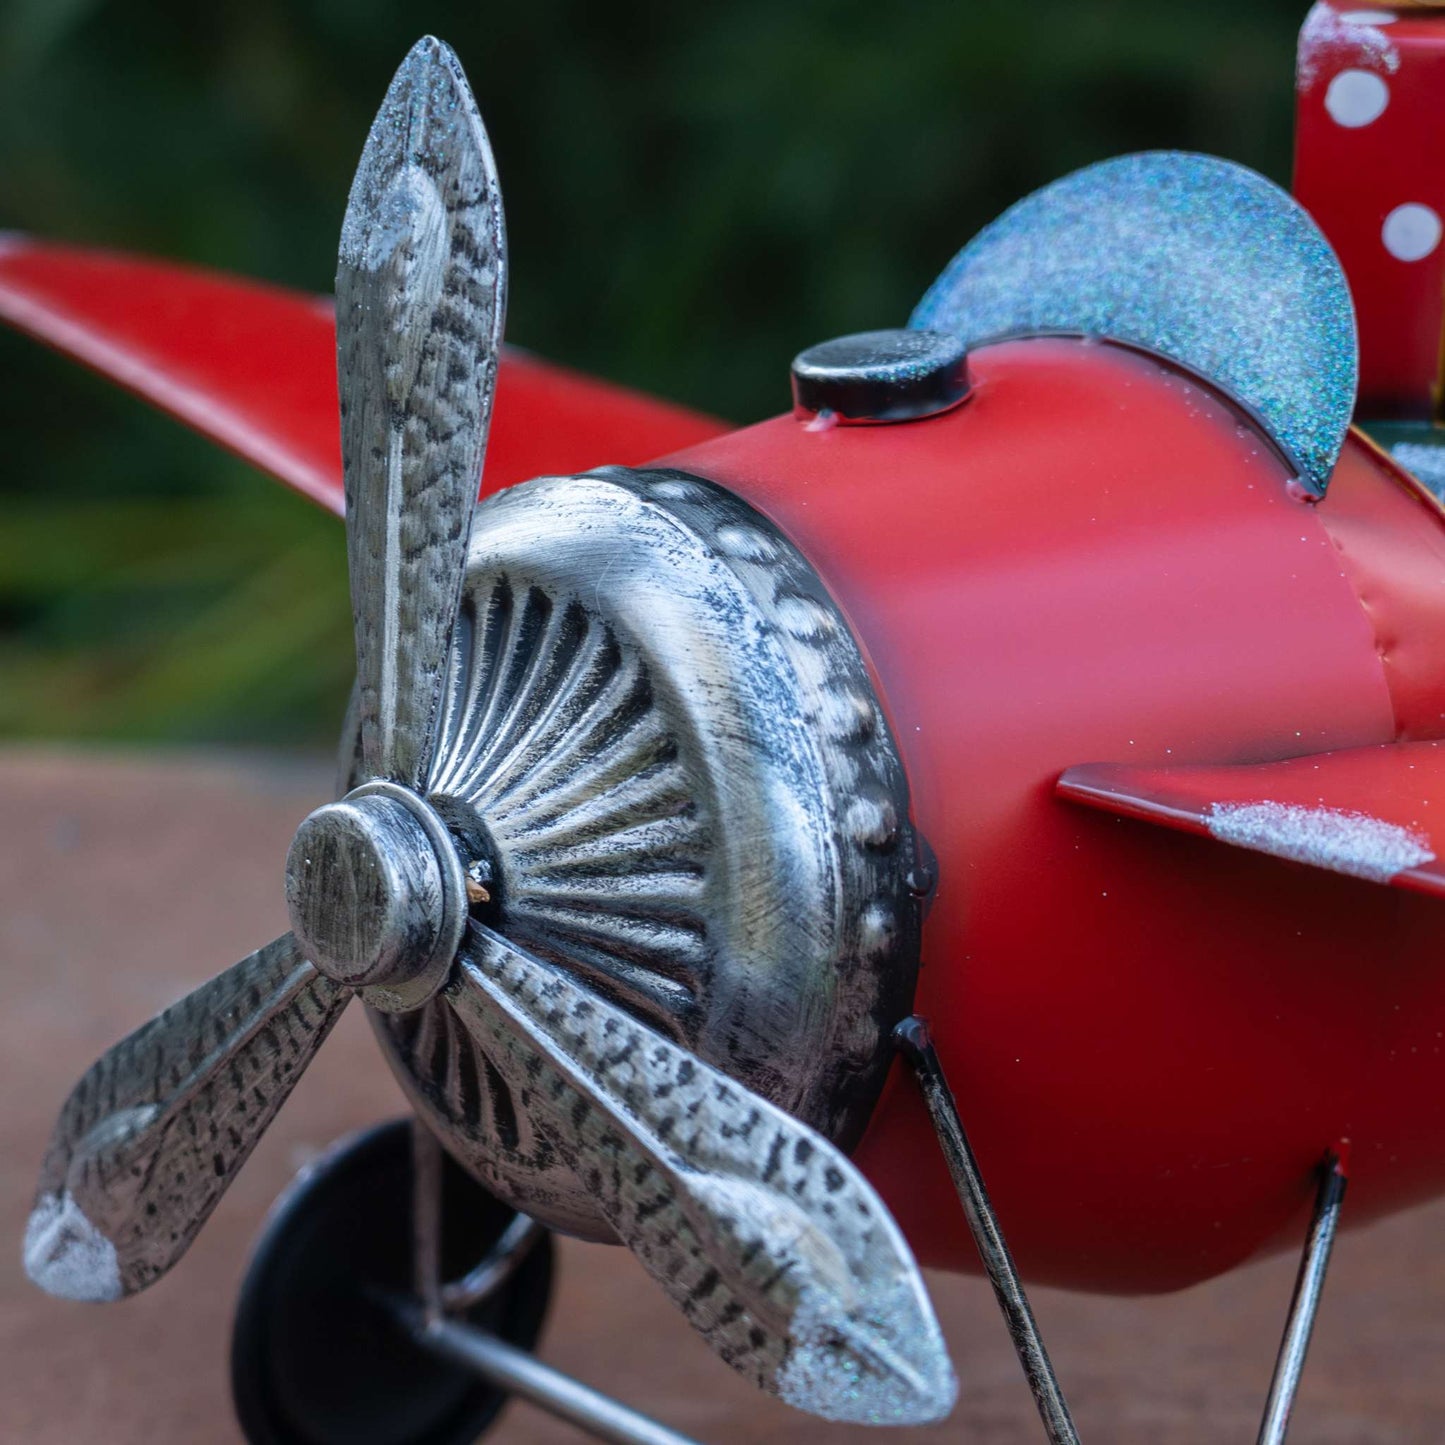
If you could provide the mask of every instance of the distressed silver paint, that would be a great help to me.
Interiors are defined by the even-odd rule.
[[[291,933],[202,987],[103,1056],[76,1086],[56,1125],[25,1247],[33,1278],[65,1294],[112,1298],[149,1285],[183,1253],[354,992],[361,991],[424,1117],[460,1160],[529,1214],[624,1238],[725,1361],[799,1406],[836,1419],[914,1424],[946,1414],[956,1388],[943,1342],[909,1249],[878,1198],[822,1132],[849,1141],[860,1133],[889,1066],[888,1032],[910,1003],[918,956],[918,907],[907,886],[914,857],[903,772],[848,628],[806,561],[756,512],[710,483],[678,473],[614,471],[535,483],[493,500],[467,546],[500,340],[503,289],[500,199],[484,134],[454,56],[424,40],[400,70],[367,145],[343,231],[338,303],[348,539],[358,654],[352,792],[302,823],[287,862]]]
[[[904,771],[847,624],[806,560],[770,522],[724,489],[681,473],[610,470],[585,477],[537,479],[479,506],[430,800],[461,837],[474,837],[496,867],[495,926],[846,1148],[856,1141],[880,1090],[889,1059],[888,1031],[909,1009],[918,965],[920,917],[907,880],[916,858]],[[441,1005],[378,1022],[378,1031],[413,1101],[472,1172],[515,1206],[583,1238],[612,1237],[593,1197],[517,1105],[478,1046]]]
[[[1382,883],[1409,869],[1435,860],[1429,839],[1420,833],[1358,812],[1266,802],[1213,804],[1206,819],[1211,833],[1216,839],[1263,853]]]
[[[365,779],[383,778],[416,789],[425,778],[442,667],[461,583],[471,512],[479,484],[504,321],[506,285],[505,237],[499,186],[486,133],[455,55],[429,37],[417,43],[396,75],[366,143],[343,223],[336,288],[339,374],[348,551],[357,647],[359,716]]]
[[[43,1230],[42,1220],[81,1217],[113,1248],[120,1294],[131,1294],[158,1279],[188,1247],[336,1020],[348,996],[303,960],[289,933],[191,993],[103,1055],[79,1081],[60,1113],[42,1169],[31,1228]],[[83,1260],[95,1255],[95,1239],[84,1230],[73,1230],[50,1242],[41,1283],[88,1270]]]
[[[1353,414],[1358,382],[1358,347],[1352,299],[1340,264],[1313,220],[1286,192],[1247,168],[1208,156],[1160,151],[1121,157],[1075,172],[1018,203],[966,245],[925,295],[909,322],[914,328],[951,330],[971,346],[1003,337],[1059,333],[1108,339],[1154,352],[1193,371],[1230,396],[1260,423],[1313,492],[1324,494]]]
[[[457,600],[491,403],[504,305],[504,248],[500,195],[486,136],[454,54],[427,38],[407,55],[368,139],[343,226],[338,286],[338,339],[348,534],[358,655],[357,722],[369,774],[415,782],[431,757],[433,723]],[[330,956],[325,962],[341,983],[316,970],[290,933],[197,990],[104,1055],[83,1077],[61,1111],[42,1170],[35,1219],[72,1205],[115,1250],[122,1293],[132,1293],[159,1278],[187,1248],[360,982],[375,982],[368,1001],[391,1006],[420,1002],[443,980],[429,975],[436,950],[414,944],[418,920],[453,940],[440,957],[444,977],[461,923],[399,887],[387,897],[358,886],[329,901],[341,916],[326,921],[303,885],[291,901],[321,941],[353,937],[407,942],[380,960],[378,981]],[[449,836],[438,824],[442,885],[461,877]],[[417,798],[411,815],[431,837],[425,805]],[[82,1230],[71,1248],[90,1247]]]
[[[935,1316],[911,1253],[880,1199],[853,1166],[824,1138],[588,989],[489,930],[473,927],[445,999],[484,1046],[523,1104],[593,1193],[612,1226],[718,1355],[743,1376],[814,1414],[857,1423],[920,1424],[942,1418],[952,1408],[957,1388]]]
[[[422,797],[394,784],[376,780],[351,790],[338,802],[315,810],[298,828],[286,860],[286,894],[294,932],[308,958],[338,984],[358,988],[368,1005],[392,1013],[419,1008],[442,986],[461,939],[467,915],[466,880],[454,842],[444,823]]]

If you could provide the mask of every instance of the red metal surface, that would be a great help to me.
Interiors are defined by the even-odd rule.
[[[1336,249],[1348,275],[1359,316],[1361,351],[1361,416],[1428,418],[1439,405],[1445,318],[1445,242],[1439,241],[1423,256],[1393,254],[1387,241],[1386,224],[1399,207],[1424,207],[1438,219],[1445,218],[1445,154],[1438,141],[1445,113],[1445,13],[1364,6],[1357,0],[1321,0],[1312,10],[1301,34],[1294,189]],[[1410,215],[1393,223],[1402,238],[1410,235]],[[1429,218],[1414,212],[1416,226]]]
[[[1276,455],[1220,400],[1142,357],[1108,346],[1040,339],[976,352],[974,398],[949,416],[897,427],[814,429],[783,416],[669,459],[734,488],[780,522],[819,567],[866,645],[909,769],[916,821],[939,855],[940,885],[927,923],[920,997],[1019,1262],[1031,1278],[1091,1289],[1144,1292],[1187,1286],[1273,1244],[1297,1245],[1322,1152],[1344,1137],[1355,1141],[1350,1218],[1355,1224],[1445,1188],[1445,971],[1440,965],[1445,912],[1436,901],[1082,809],[1055,796],[1058,775],[1084,760],[1232,766],[1394,741],[1400,728],[1381,625],[1437,656],[1445,618],[1445,567],[1426,577],[1422,556],[1439,557],[1441,522],[1358,437],[1347,444],[1350,505],[1294,499]],[[928,1263],[976,1268],[950,1183],[912,1083],[896,1073],[858,1155]],[[1369,570],[1387,586],[1392,555],[1412,582],[1397,594],[1364,598],[1335,533],[1369,537]],[[1427,731],[1423,709],[1412,710],[1412,736]]]
[[[1445,847],[1445,745],[1437,741],[1386,744],[1270,763],[1237,767],[1194,766],[1159,768],[1111,764],[1085,765],[1069,769],[1059,781],[1059,795],[1121,816],[1141,819],[1203,837],[1216,837],[1217,809],[1265,803],[1306,810],[1326,809],[1351,819],[1377,820],[1410,833],[1431,850]],[[1392,885],[1445,898],[1445,860],[1435,855],[1390,877]],[[1367,829],[1362,841],[1367,863],[1372,831]]]
[[[338,514],[343,510],[333,314],[331,300],[191,268],[116,254],[75,249],[10,236],[0,240],[0,318],[100,371]],[[720,433],[724,426],[710,418],[559,368],[509,347],[500,366],[493,425],[484,468],[484,488],[491,491],[543,473],[582,471],[602,463],[634,463]]]
[[[1430,616],[1445,575],[1445,533],[1440,502],[1361,433],[1343,453],[1330,484],[1328,502],[1315,513],[1336,548],[1341,566],[1370,621],[1394,709],[1397,736],[1405,740],[1438,737],[1445,731],[1445,668],[1442,664],[1442,637],[1439,629],[1420,625],[1421,616]]]

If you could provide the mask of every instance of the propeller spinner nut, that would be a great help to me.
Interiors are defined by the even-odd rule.
[[[332,981],[365,990],[366,1001],[391,1012],[415,1008],[441,986],[459,945],[467,910],[464,873],[444,824],[423,800],[401,787],[373,782],[311,813],[298,828],[286,861],[286,896],[293,930],[308,959]]]

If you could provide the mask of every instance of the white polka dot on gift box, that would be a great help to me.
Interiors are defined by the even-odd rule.
[[[1370,125],[1384,113],[1390,102],[1390,91],[1387,82],[1375,72],[1359,69],[1346,69],[1333,78],[1327,89],[1325,103],[1328,113],[1336,123],[1345,128],[1360,128]]]
[[[1407,262],[1419,261],[1431,255],[1439,246],[1442,236],[1442,220],[1437,211],[1426,204],[1412,202],[1399,205],[1388,214],[1382,228],[1382,240],[1388,252],[1397,259]]]

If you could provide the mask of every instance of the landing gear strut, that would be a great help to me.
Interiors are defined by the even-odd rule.
[[[533,1353],[550,1302],[554,1253],[549,1232],[494,1198],[455,1164],[421,1124],[397,1120],[343,1142],[304,1171],[271,1212],[243,1286],[233,1334],[232,1385],[238,1418],[251,1445],[469,1445],[491,1427],[509,1395],[516,1395],[614,1445],[695,1445],[682,1436],[541,1362]]]
[[[250,1445],[469,1445],[490,1426],[506,1401],[506,1391],[418,1343],[397,1313],[414,1294],[412,1124],[398,1119],[344,1141],[303,1171],[272,1211],[244,1281],[234,1326],[231,1365],[235,1410]],[[540,1335],[551,1294],[553,1261],[550,1235],[537,1230],[511,1252],[507,1275],[454,1313],[459,1327],[481,1330],[519,1350],[530,1350]],[[441,1268],[460,1277],[506,1239],[516,1215],[447,1159],[436,1171],[438,1202],[446,1224],[438,1242]]]

